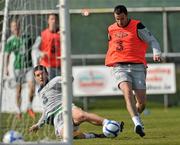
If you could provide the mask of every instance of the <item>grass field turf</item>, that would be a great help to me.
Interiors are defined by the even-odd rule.
[[[143,138],[140,137],[133,132],[133,124],[130,117],[125,109],[101,109],[91,110],[91,111],[108,118],[120,121],[123,120],[125,123],[125,127],[123,133],[116,138],[110,139],[111,138],[103,139],[90,139],[74,140],[74,145],[142,145],[140,144],[147,145],[180,145],[180,108],[173,108],[165,109],[161,108],[153,109],[149,109],[146,115],[142,113],[142,118],[145,125],[146,136]],[[25,113],[23,121],[16,120],[13,115],[3,114],[3,118],[2,122],[3,126],[1,133],[1,140],[2,138],[2,134],[8,130],[13,129],[17,130],[23,133],[26,141],[32,141],[44,139],[55,139],[54,132],[53,128],[51,126],[47,125],[43,128],[37,133],[31,134],[28,133],[28,129],[32,124],[38,120],[38,115],[35,120],[30,119]],[[94,126],[88,123],[81,124],[81,131],[90,132],[94,132],[101,133],[102,128],[98,126]]]

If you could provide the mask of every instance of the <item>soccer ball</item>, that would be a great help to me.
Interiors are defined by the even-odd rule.
[[[8,131],[3,137],[3,143],[17,143],[25,141],[23,139],[23,138],[22,134],[16,131],[12,130],[10,131]]]
[[[104,125],[103,126],[103,134],[107,137],[112,138],[117,137],[120,132],[120,126],[118,122],[111,120],[110,120]]]

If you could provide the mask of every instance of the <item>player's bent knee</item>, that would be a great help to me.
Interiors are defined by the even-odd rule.
[[[83,112],[78,112],[74,117],[73,115],[73,119],[75,124],[79,124],[87,120],[86,113],[82,111]]]
[[[82,122],[86,120],[86,113],[83,112],[79,114],[78,119],[79,122]]]

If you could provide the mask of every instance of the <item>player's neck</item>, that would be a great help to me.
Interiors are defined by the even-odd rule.
[[[53,27],[50,27],[48,28],[50,32],[55,33],[57,32],[57,29]]]
[[[11,34],[18,37],[20,35],[19,32],[15,32],[13,33]]]

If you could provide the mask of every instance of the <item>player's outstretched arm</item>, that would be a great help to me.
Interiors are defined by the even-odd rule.
[[[40,129],[39,128],[38,124],[36,124],[32,125],[29,129],[29,132],[36,132]]]
[[[156,39],[146,27],[141,23],[140,23],[137,25],[138,33],[139,38],[147,42],[150,47],[152,48],[153,52],[153,60],[156,62],[160,62],[161,60],[161,51],[160,46],[157,40]]]
[[[38,123],[37,123],[33,125],[29,128],[29,132],[37,132],[39,129],[40,128],[45,124],[45,113],[43,110],[43,112],[40,119],[39,119]]]

